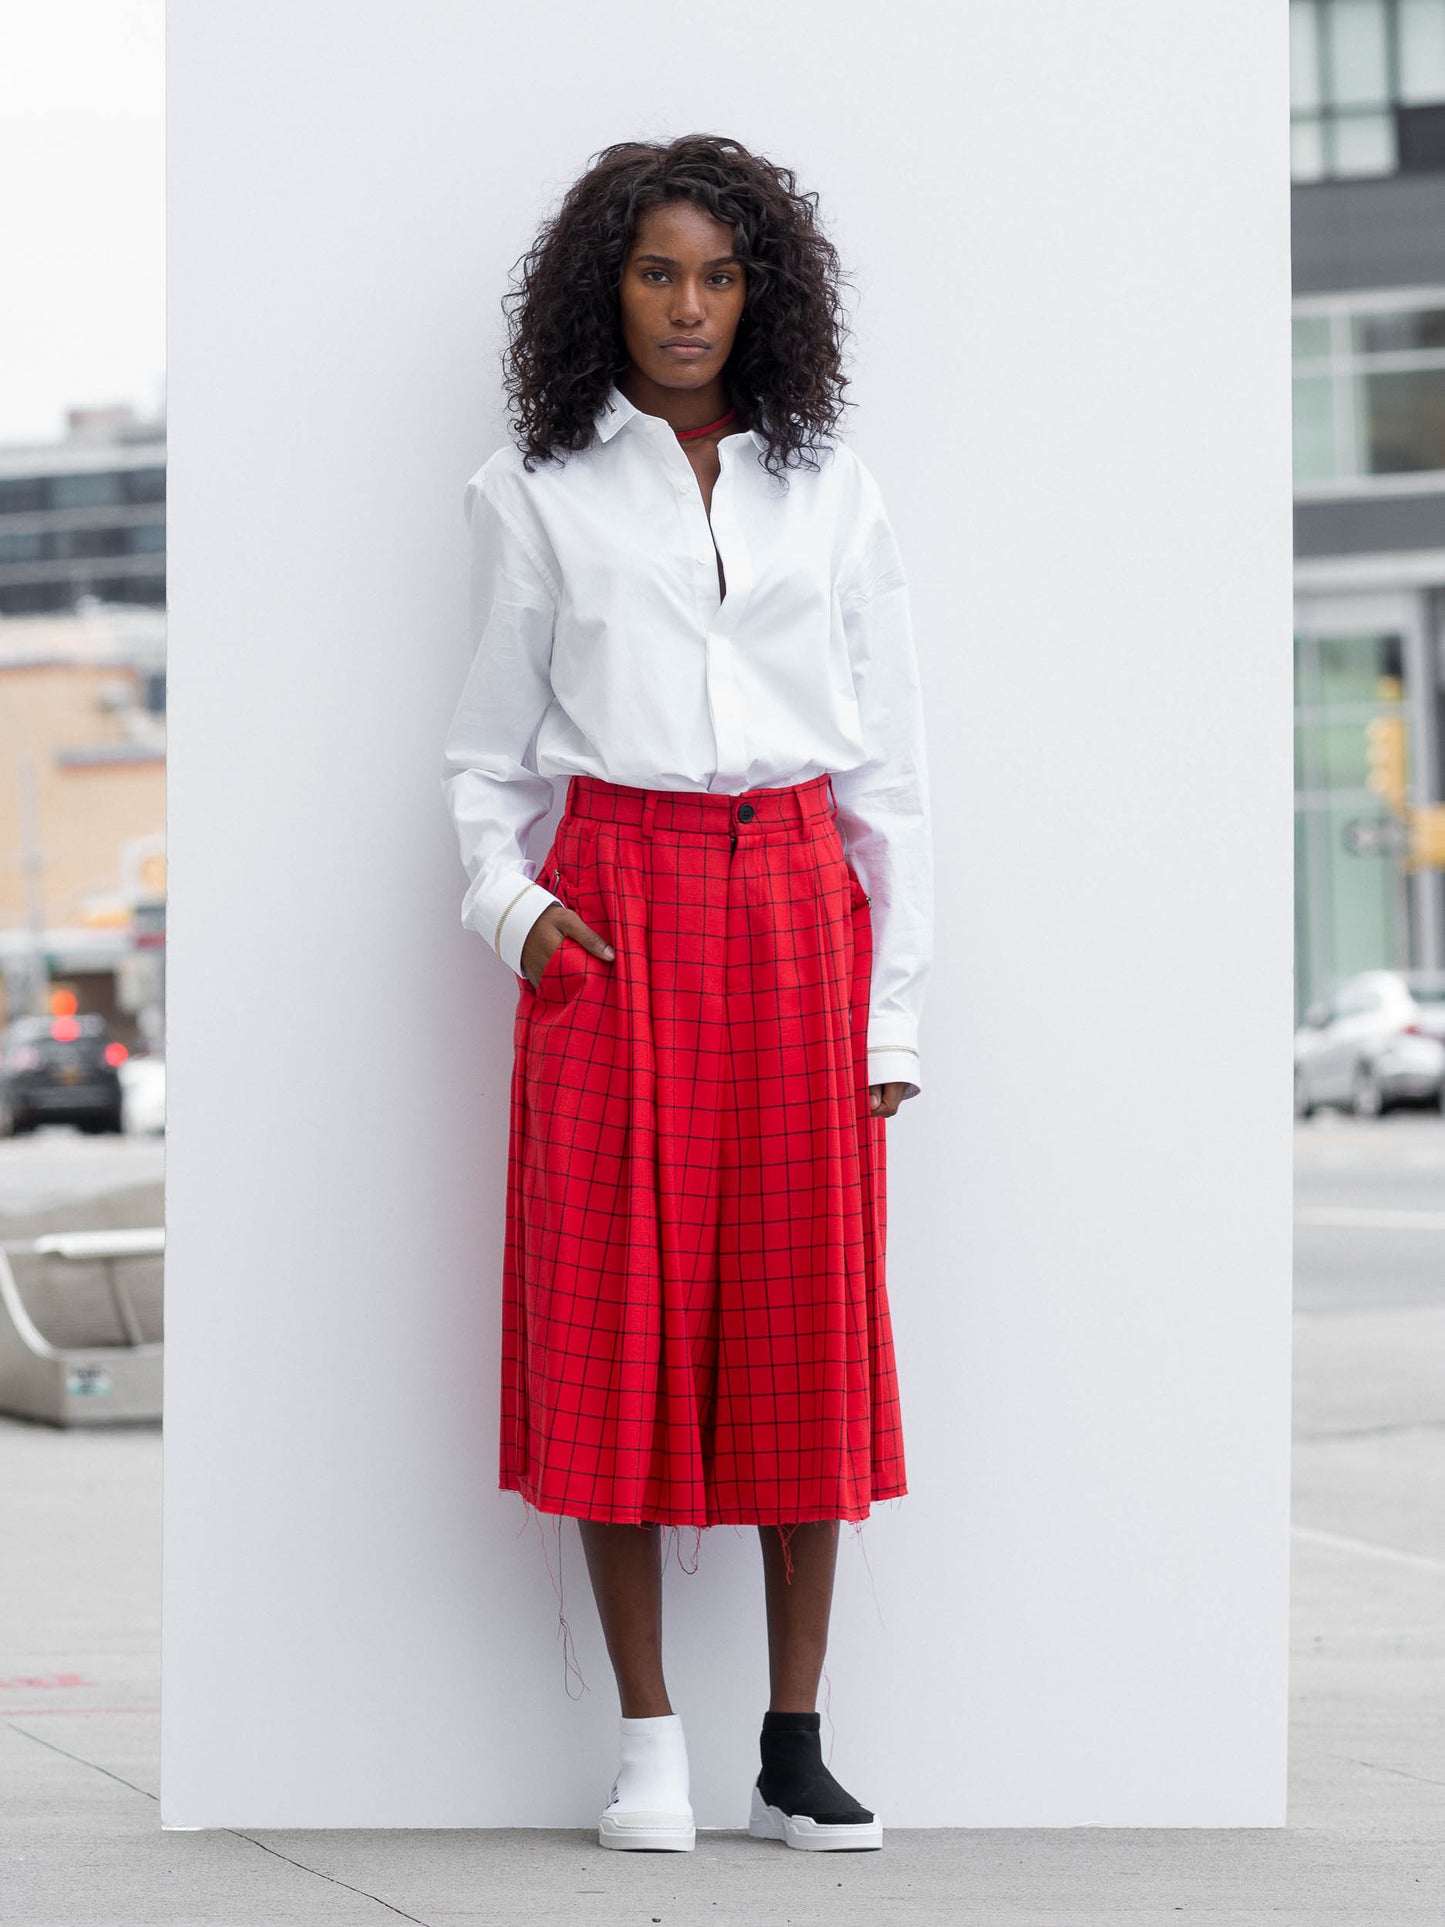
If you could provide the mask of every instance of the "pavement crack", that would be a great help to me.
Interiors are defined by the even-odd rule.
[[[101,1774],[155,1802],[158,1796],[149,1789],[128,1780],[123,1776],[106,1767],[73,1752],[17,1723],[14,1718],[7,1718],[5,1724],[12,1730],[55,1753]]]
[[[1375,1770],[1405,1778],[1414,1782],[1438,1786],[1445,1786],[1445,1781],[1432,1777],[1376,1762],[1345,1756],[1352,1759],[1353,1763],[1371,1770]]]
[[[428,1923],[380,1897],[320,1869],[308,1865],[252,1836],[234,1828],[213,1829],[244,1841],[300,1870],[373,1902],[399,1918],[416,1923],[416,1927],[431,1927]],[[12,1717],[3,1722],[12,1730],[62,1757],[100,1773],[158,1805],[158,1796],[149,1789],[129,1780],[109,1768],[75,1753],[17,1723]]]
[[[270,1846],[264,1841],[233,1828],[228,1827],[225,1831],[294,1867],[374,1902],[400,1918],[417,1923],[417,1927],[430,1927],[429,1923],[370,1892],[296,1859]]]

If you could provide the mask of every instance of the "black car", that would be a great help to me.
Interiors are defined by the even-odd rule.
[[[90,1132],[122,1130],[122,1093],[118,1069],[129,1054],[100,1015],[25,1016],[14,1019],[0,1034],[0,1130],[14,1135],[30,1131],[40,1122],[68,1122]]]

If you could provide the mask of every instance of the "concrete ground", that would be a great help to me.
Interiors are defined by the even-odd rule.
[[[1290,1824],[1282,1830],[890,1830],[882,1854],[810,1857],[730,1833],[702,1834],[692,1856],[604,1854],[590,1832],[161,1832],[158,1821],[159,1429],[68,1434],[0,1420],[0,1541],[10,1554],[0,1617],[0,1785],[4,1787],[0,1918],[43,1927],[255,1927],[313,1921],[339,1927],[403,1920],[453,1927],[485,1923],[666,1923],[666,1927],[812,1927],[813,1923],[965,1922],[1065,1927],[1187,1921],[1385,1927],[1445,1918],[1445,1177],[1445,1122],[1400,1117],[1364,1125],[1329,1117],[1300,1128]]]

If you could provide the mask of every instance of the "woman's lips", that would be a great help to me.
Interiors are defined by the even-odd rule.
[[[711,343],[675,341],[661,344],[662,352],[688,357],[700,356],[711,352]]]

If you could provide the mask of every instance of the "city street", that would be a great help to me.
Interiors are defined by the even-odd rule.
[[[0,1219],[93,1200],[124,1188],[144,1184],[161,1184],[164,1168],[164,1139],[160,1136],[84,1135],[66,1125],[45,1125],[26,1137],[0,1139]]]
[[[1401,1114],[1370,1122],[1326,1114],[1298,1126],[1291,1795],[1285,1830],[889,1830],[884,1853],[814,1858],[725,1833],[702,1834],[692,1856],[603,1854],[591,1832],[161,1832],[157,1819],[160,1431],[62,1432],[0,1420],[0,1536],[11,1553],[0,1627],[0,1757],[7,1817],[3,1879],[11,1916],[33,1927],[155,1927],[159,1923],[447,1923],[789,1923],[1002,1922],[1071,1927],[1103,1922],[1358,1923],[1372,1927],[1439,1920],[1445,1804],[1445,1119]],[[0,1209],[107,1221],[102,1189],[158,1180],[160,1143],[87,1140],[58,1130],[0,1147]]]

